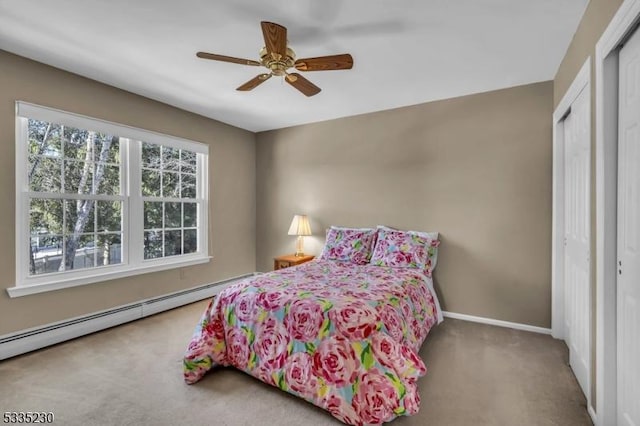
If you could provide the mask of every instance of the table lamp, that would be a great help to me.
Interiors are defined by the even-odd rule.
[[[295,256],[304,256],[303,249],[303,240],[304,236],[312,235],[310,226],[309,221],[306,215],[294,215],[291,225],[288,232],[288,235],[293,235],[297,236],[296,249]]]

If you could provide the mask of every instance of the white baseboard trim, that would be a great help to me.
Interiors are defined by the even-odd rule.
[[[15,356],[68,340],[152,315],[164,311],[212,297],[228,286],[240,280],[255,275],[252,273],[156,297],[94,313],[9,334],[0,336],[0,360]]]
[[[597,415],[593,407],[589,404],[588,407],[588,412],[591,418],[594,425],[594,426],[598,426],[599,424]]]
[[[552,329],[540,327],[524,324],[505,321],[488,318],[456,313],[452,312],[443,311],[444,318],[445,317],[486,324],[532,332],[551,335]]]

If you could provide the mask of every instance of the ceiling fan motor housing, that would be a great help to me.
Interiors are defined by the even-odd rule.
[[[294,66],[296,56],[294,51],[288,47],[286,49],[286,56],[284,57],[276,53],[269,53],[266,47],[263,47],[260,51],[260,56],[262,65],[271,70],[272,74],[279,76],[287,75],[286,70]]]

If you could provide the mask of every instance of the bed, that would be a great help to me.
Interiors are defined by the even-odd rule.
[[[399,416],[416,414],[420,404],[416,380],[427,372],[418,352],[430,329],[443,319],[429,272],[419,268],[373,265],[371,253],[358,263],[337,261],[324,253],[319,259],[297,266],[258,275],[229,286],[210,302],[196,328],[184,358],[184,377],[187,384],[194,384],[215,366],[232,366],[265,382],[306,400],[326,410],[339,420],[349,425],[380,424]]]

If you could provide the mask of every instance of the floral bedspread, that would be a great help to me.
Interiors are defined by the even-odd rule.
[[[344,423],[353,425],[380,424],[398,416],[416,414],[420,404],[416,380],[427,372],[417,352],[432,326],[438,321],[437,305],[427,283],[428,278],[418,269],[381,267],[316,260],[294,267],[263,274],[237,283],[225,289],[209,304],[197,326],[184,358],[184,377],[187,384],[193,384],[215,365],[233,366],[263,381],[302,398],[328,411]]]

